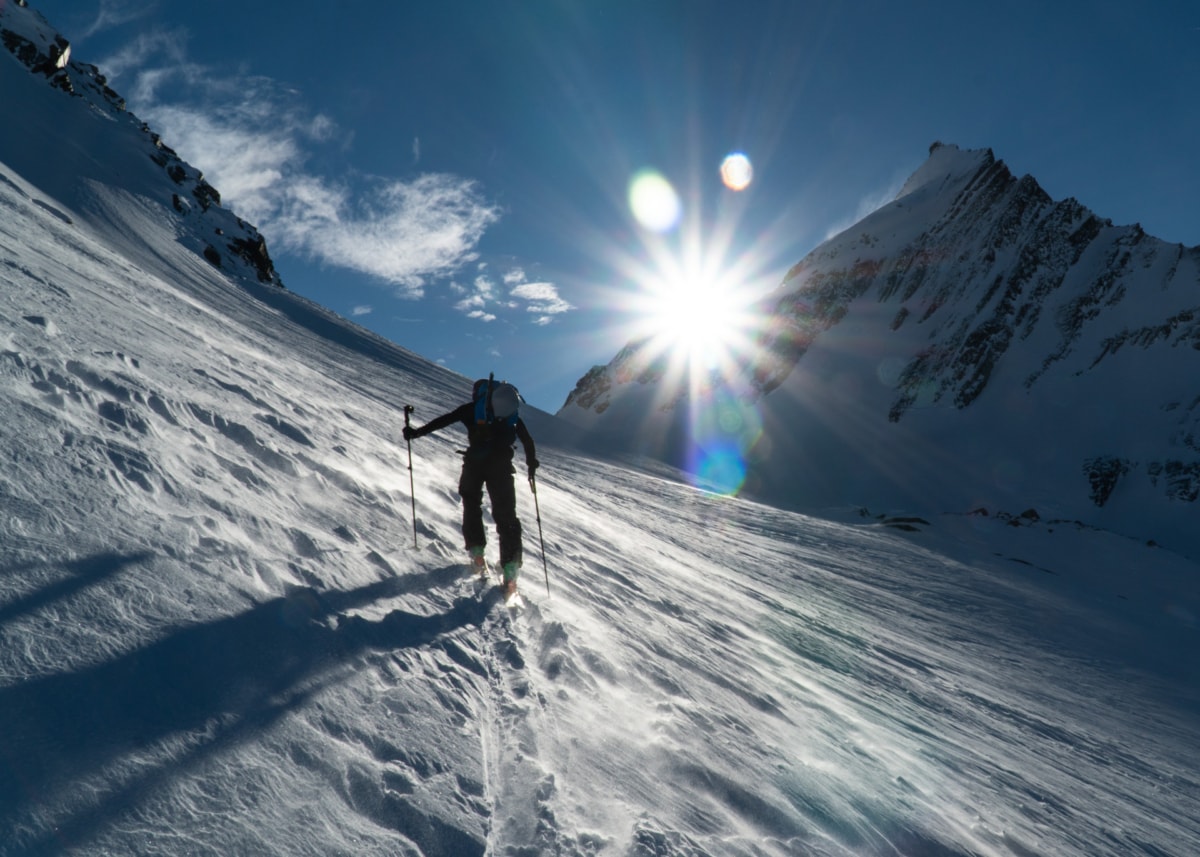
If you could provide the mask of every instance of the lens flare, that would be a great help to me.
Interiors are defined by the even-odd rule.
[[[756,230],[750,239],[738,231],[744,207],[730,204],[723,187],[712,181],[713,160],[686,158],[687,183],[678,188],[655,168],[631,172],[627,185],[612,185],[614,205],[629,211],[638,229],[588,235],[596,261],[619,274],[609,286],[599,287],[598,299],[613,312],[613,322],[604,332],[620,350],[608,376],[614,385],[628,385],[630,407],[616,394],[603,407],[614,403],[627,429],[644,447],[682,469],[699,489],[731,496],[755,490],[761,479],[757,471],[771,444],[757,402],[763,395],[757,360],[769,322],[763,311],[778,284],[777,245],[791,241],[776,229]],[[749,158],[737,151],[728,156],[721,175],[732,187],[745,188],[753,178]]]
[[[893,356],[889,356],[882,359],[877,366],[876,373],[880,383],[889,388],[896,388],[900,383],[907,363],[904,359]]]
[[[671,183],[658,172],[651,170],[643,170],[635,174],[629,185],[628,202],[634,216],[641,225],[650,230],[661,233],[670,231],[678,224],[681,212],[680,198]]]
[[[697,487],[733,497],[741,490],[746,480],[749,456],[763,435],[763,424],[760,412],[754,404],[736,397],[726,389],[717,388],[703,402],[694,402],[690,425],[691,434],[688,461],[688,471]]]
[[[739,192],[749,186],[753,178],[753,168],[749,158],[744,153],[735,152],[726,156],[721,165],[720,170],[722,180],[729,189]]]
[[[697,486],[721,495],[734,496],[740,491],[745,482],[747,474],[747,466],[745,458],[734,446],[719,445],[705,449],[697,449],[689,466],[690,475]]]

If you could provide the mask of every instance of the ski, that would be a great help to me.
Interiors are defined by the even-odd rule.
[[[516,613],[522,610],[525,606],[525,600],[519,592],[515,591],[504,596],[504,601],[505,605],[511,612]],[[504,586],[501,583],[501,588]]]

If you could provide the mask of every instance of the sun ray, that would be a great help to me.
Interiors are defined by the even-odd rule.
[[[673,413],[665,430],[670,437],[674,461],[684,467],[696,484],[721,493],[736,494],[745,479],[749,455],[764,433],[749,372],[763,323],[758,307],[763,296],[778,284],[764,269],[762,235],[746,253],[734,252],[738,223],[733,217],[706,223],[696,191],[675,197],[655,182],[654,193],[667,200],[685,199],[677,228],[656,230],[645,224],[645,212],[632,216],[645,227],[635,232],[636,241],[620,244],[605,236],[596,236],[607,260],[621,275],[621,282],[606,289],[619,328],[627,342],[620,380],[652,383],[652,413],[645,415],[647,427]],[[637,173],[644,182],[647,172]]]

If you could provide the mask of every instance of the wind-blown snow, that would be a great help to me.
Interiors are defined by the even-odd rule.
[[[53,116],[57,133],[31,143],[9,125],[0,134],[0,384],[4,465],[0,472],[0,854],[183,855],[1186,855],[1200,851],[1197,564],[1168,551],[1067,522],[960,516],[898,521],[854,510],[816,518],[697,492],[661,472],[573,452],[553,417],[527,414],[543,464],[538,484],[551,594],[546,594],[532,496],[522,490],[528,608],[515,617],[464,579],[455,488],[461,438],[448,431],[412,444],[418,536],[414,547],[402,406],[411,402],[421,423],[461,402],[470,383],[279,288],[207,263],[166,199],[103,165],[127,162],[130,136],[0,55],[0,88],[24,116]],[[78,159],[84,130],[93,171],[77,184],[55,170]]]

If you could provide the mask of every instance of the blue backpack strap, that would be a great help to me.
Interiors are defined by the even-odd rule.
[[[494,372],[485,380],[481,379],[475,383],[474,389],[475,403],[475,417],[477,426],[491,423],[494,418],[491,405],[491,394],[495,385],[494,378]]]

